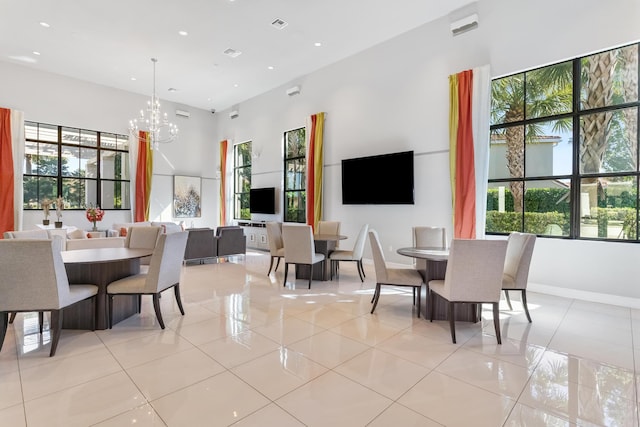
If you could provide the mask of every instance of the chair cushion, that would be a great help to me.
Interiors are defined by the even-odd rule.
[[[383,283],[395,285],[413,286],[418,287],[423,284],[423,280],[421,275],[417,271],[413,269],[393,268],[387,268],[387,280]]]
[[[50,237],[46,230],[25,230],[23,231],[8,231],[4,233],[5,239],[49,239]]]
[[[83,239],[88,238],[87,232],[84,232],[86,231],[79,229],[77,229],[67,234],[67,237],[70,239]]]
[[[329,257],[332,260],[343,260],[352,261],[356,260],[354,257],[353,251],[351,250],[336,250],[331,253]]]
[[[429,281],[429,290],[443,297],[449,301],[450,297],[449,292],[446,292],[446,289],[444,285],[444,280],[433,280]]]
[[[91,297],[97,294],[98,290],[98,286],[87,284],[74,284],[69,286],[69,294],[61,302],[63,307],[67,306]]]
[[[147,278],[147,274],[136,274],[138,275],[129,276],[119,280],[113,282],[107,286],[107,293],[110,294],[135,293],[143,293],[145,290],[145,283]]]

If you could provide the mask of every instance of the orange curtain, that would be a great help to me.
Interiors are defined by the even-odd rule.
[[[450,77],[451,108],[450,115],[450,158],[452,185],[454,238],[468,238],[472,239],[476,237],[476,191],[474,142],[472,120],[473,71],[467,70]]]
[[[15,230],[14,217],[14,165],[12,149],[11,116],[11,110],[0,107],[0,237],[6,231],[10,231]]]
[[[325,117],[325,113],[321,112],[313,115],[310,117],[308,129],[309,135],[309,142],[307,152],[307,171],[306,194],[306,222],[315,230],[319,221],[322,219],[323,184],[323,132]]]
[[[220,209],[220,225],[222,226],[226,225],[226,214],[227,210],[226,205],[226,175],[227,153],[228,140],[224,140],[220,142]]]
[[[153,158],[151,149],[149,133],[140,130],[138,139],[139,143],[136,171],[135,206],[134,221],[139,222],[149,220],[151,186],[153,166]]]

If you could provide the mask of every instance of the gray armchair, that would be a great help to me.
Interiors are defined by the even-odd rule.
[[[185,251],[184,260],[188,261],[199,260],[201,264],[205,258],[217,258],[217,239],[214,234],[214,230],[209,228],[196,228],[192,229],[188,229],[188,237]]]
[[[217,228],[216,235],[218,239],[217,246],[217,256],[219,257],[231,255],[244,254],[246,253],[246,238],[242,228],[238,226],[222,226]]]

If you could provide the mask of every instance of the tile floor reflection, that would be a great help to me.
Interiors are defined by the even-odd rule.
[[[640,376],[640,310],[528,293],[533,323],[529,324],[516,301],[512,312],[501,306],[502,346],[496,344],[490,310],[485,310],[481,324],[457,323],[458,345],[451,344],[447,321],[429,322],[410,313],[412,294],[404,289],[385,289],[374,316],[369,313],[375,277],[372,265],[366,265],[367,280],[361,284],[354,263],[341,264],[339,280],[313,283],[310,291],[305,280],[282,285],[283,269],[267,278],[269,256],[259,251],[220,262],[183,267],[182,292],[186,315],[181,317],[171,294],[160,300],[167,327],[163,332],[157,325],[150,298],[144,299],[142,312],[105,331],[63,331],[56,357],[49,358],[49,330],[39,336],[36,313],[19,315],[9,330],[0,356],[0,425],[15,426],[320,426],[638,426],[638,391]]]

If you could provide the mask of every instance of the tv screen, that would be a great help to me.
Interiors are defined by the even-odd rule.
[[[269,188],[254,188],[250,189],[250,213],[275,214],[275,190],[274,186]]]
[[[414,204],[414,156],[413,151],[402,152],[342,160],[342,204]]]

